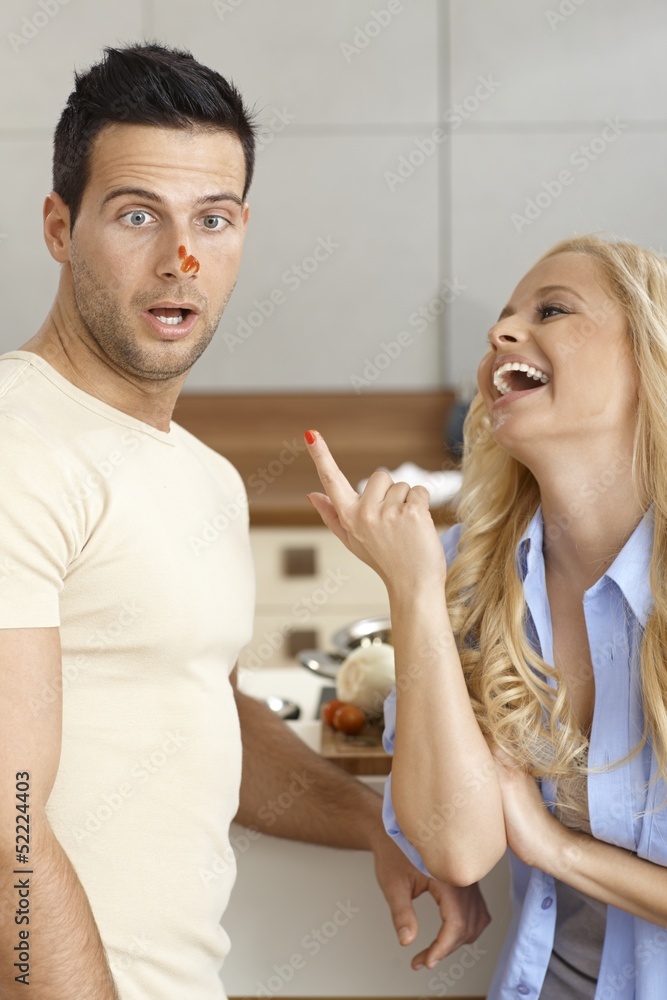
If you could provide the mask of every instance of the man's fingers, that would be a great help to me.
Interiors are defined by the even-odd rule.
[[[337,510],[343,509],[358,499],[358,495],[336,464],[322,436],[316,431],[305,431],[305,437],[309,453],[315,464],[320,480],[325,491]]]
[[[437,963],[464,944],[467,938],[467,927],[456,920],[447,919],[443,924],[438,935],[428,948],[417,957],[429,968],[434,968]]]
[[[406,899],[402,893],[400,898],[386,896],[390,906],[392,919],[399,941],[401,945],[408,945],[414,942],[417,934],[418,926],[416,914],[411,901]]]

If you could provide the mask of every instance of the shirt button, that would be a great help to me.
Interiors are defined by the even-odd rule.
[[[546,910],[550,908],[553,902],[553,897],[549,896],[547,896],[543,901],[541,905],[543,910]]]
[[[528,986],[524,984],[520,984],[517,989],[517,991],[520,995],[524,996],[530,993],[530,989]]]

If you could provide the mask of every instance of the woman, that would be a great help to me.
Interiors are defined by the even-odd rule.
[[[386,703],[386,745],[395,755],[385,803],[386,829],[418,866],[455,885],[468,885],[486,874],[510,846],[515,912],[489,998],[656,1000],[667,995],[667,683],[667,267],[662,258],[630,244],[583,236],[557,245],[522,279],[489,334],[489,348],[478,371],[479,392],[468,416],[458,524],[438,541],[424,489],[391,482],[387,472],[375,472],[360,498],[336,467],[321,436],[309,431],[310,450],[327,493],[309,497],[325,522],[349,548],[377,570],[389,589],[396,659],[396,688]]]

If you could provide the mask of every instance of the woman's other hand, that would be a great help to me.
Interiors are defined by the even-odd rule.
[[[406,588],[413,592],[415,588],[434,587],[443,592],[446,575],[446,563],[442,546],[429,509],[429,493],[423,486],[411,487],[405,483],[394,483],[387,471],[373,472],[361,496],[356,492],[336,464],[324,440],[318,432],[308,431],[306,437],[309,452],[314,462],[325,493],[311,493],[308,498],[325,523],[350,550],[378,573],[391,593]]]
[[[503,751],[496,747],[492,749],[500,786],[508,846],[521,861],[533,867],[548,869],[553,860],[557,847],[568,831],[551,813],[544,802],[537,780],[515,762]]]

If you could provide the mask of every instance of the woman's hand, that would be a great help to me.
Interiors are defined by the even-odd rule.
[[[549,870],[563,837],[567,836],[568,830],[550,812],[544,802],[536,779],[518,765],[506,754],[494,747],[492,751],[495,762],[500,786],[507,839],[507,843],[517,857],[529,866]]]
[[[443,549],[429,510],[429,495],[427,490],[420,486],[410,488],[407,483],[394,483],[389,474],[380,470],[373,473],[361,496],[356,492],[337,466],[324,440],[317,432],[309,431],[306,437],[309,452],[316,466],[320,480],[327,494],[311,493],[308,498],[325,523],[350,550],[378,573],[391,592],[404,587],[413,593],[416,587],[436,587],[443,591],[446,574],[446,564]]]

